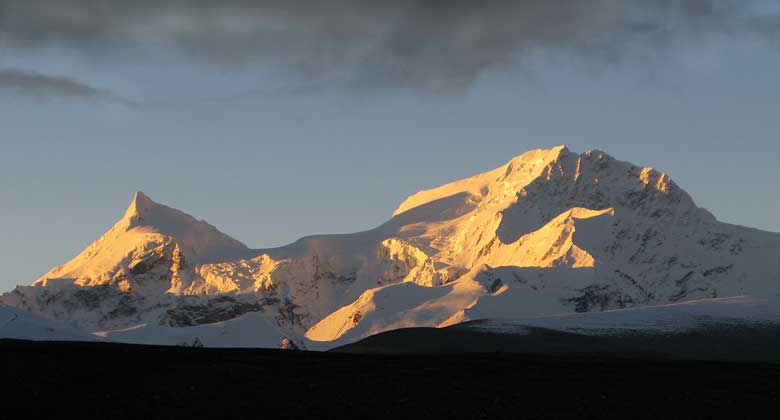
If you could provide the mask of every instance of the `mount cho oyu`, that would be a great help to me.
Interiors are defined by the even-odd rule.
[[[187,214],[154,202],[139,191],[122,218],[106,233],[74,259],[51,270],[30,286],[20,286],[0,297],[0,302],[122,342],[174,343],[195,338],[210,346],[277,346],[283,336],[310,348],[324,348],[392,329],[413,326],[446,326],[474,319],[535,317],[568,312],[585,312],[743,295],[776,296],[780,290],[780,234],[722,223],[701,207],[665,173],[614,159],[599,150],[576,154],[563,147],[530,151],[493,170],[410,196],[400,205],[388,222],[374,229],[352,234],[311,236],[277,249],[252,249]]]

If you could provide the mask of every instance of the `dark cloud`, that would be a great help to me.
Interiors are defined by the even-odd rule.
[[[17,69],[0,69],[0,91],[10,91],[20,94],[45,99],[55,98],[72,99],[88,101],[115,102],[127,106],[134,106],[133,102],[118,96],[109,91],[93,87],[71,78],[47,75],[27,70]]]
[[[485,70],[515,62],[538,50],[556,50],[595,60],[616,60],[628,54],[651,54],[674,46],[679,42],[722,34],[747,33],[776,34],[778,19],[763,19],[761,28],[751,27],[753,8],[760,0],[316,0],[139,0],[127,1],[73,0],[0,0],[0,43],[24,49],[56,44],[100,55],[120,47],[171,46],[194,57],[224,63],[262,62],[280,66],[294,77],[358,89],[408,87],[439,91],[464,89]]]

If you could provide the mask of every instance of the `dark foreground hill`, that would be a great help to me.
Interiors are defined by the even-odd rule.
[[[4,380],[0,418],[109,419],[151,418],[284,419],[479,419],[569,419],[780,418],[780,365],[686,361],[598,356],[537,356],[497,353],[490,354],[386,355],[142,346],[99,343],[0,341],[0,376]]]
[[[780,323],[754,323],[724,319],[707,322],[695,327],[676,330],[665,330],[657,328],[628,328],[617,325],[610,329],[577,333],[523,325],[521,321],[473,321],[444,328],[410,328],[393,330],[371,336],[357,342],[334,349],[335,352],[355,354],[433,354],[456,353],[495,353],[540,354],[556,356],[577,356],[585,354],[601,357],[659,358],[680,360],[723,361],[780,364]]]

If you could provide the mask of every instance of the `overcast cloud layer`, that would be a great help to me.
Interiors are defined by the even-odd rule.
[[[29,50],[54,45],[102,56],[122,48],[169,47],[197,60],[239,64],[258,61],[287,70],[294,79],[311,83],[312,79],[356,89],[407,88],[438,92],[456,92],[466,88],[485,70],[519,61],[535,50],[552,50],[570,53],[587,60],[612,61],[630,55],[643,56],[672,48],[679,43],[701,40],[713,36],[747,34],[777,37],[780,21],[776,16],[752,13],[759,0],[337,0],[325,1],[267,0],[144,0],[120,1],[76,0],[0,0],[0,46]]]

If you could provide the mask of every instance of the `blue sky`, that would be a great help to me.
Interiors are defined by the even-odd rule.
[[[155,200],[202,218],[252,247],[280,246],[307,234],[349,232],[373,227],[386,220],[408,194],[494,168],[529,149],[565,144],[578,153],[595,147],[621,159],[663,170],[722,221],[780,232],[780,185],[776,167],[780,150],[780,57],[777,38],[719,35],[637,58],[593,62],[565,52],[539,50],[518,64],[491,66],[464,89],[441,95],[406,86],[368,90],[291,88],[290,78],[259,59],[239,65],[201,61],[151,48],[141,60],[136,56],[106,58],[55,45],[28,49],[0,48],[0,68],[24,69],[81,80],[134,103],[130,105],[108,97],[88,100],[0,90],[0,233],[0,263],[3,267],[0,290],[27,283],[77,254],[120,218],[136,190],[142,190]]]

